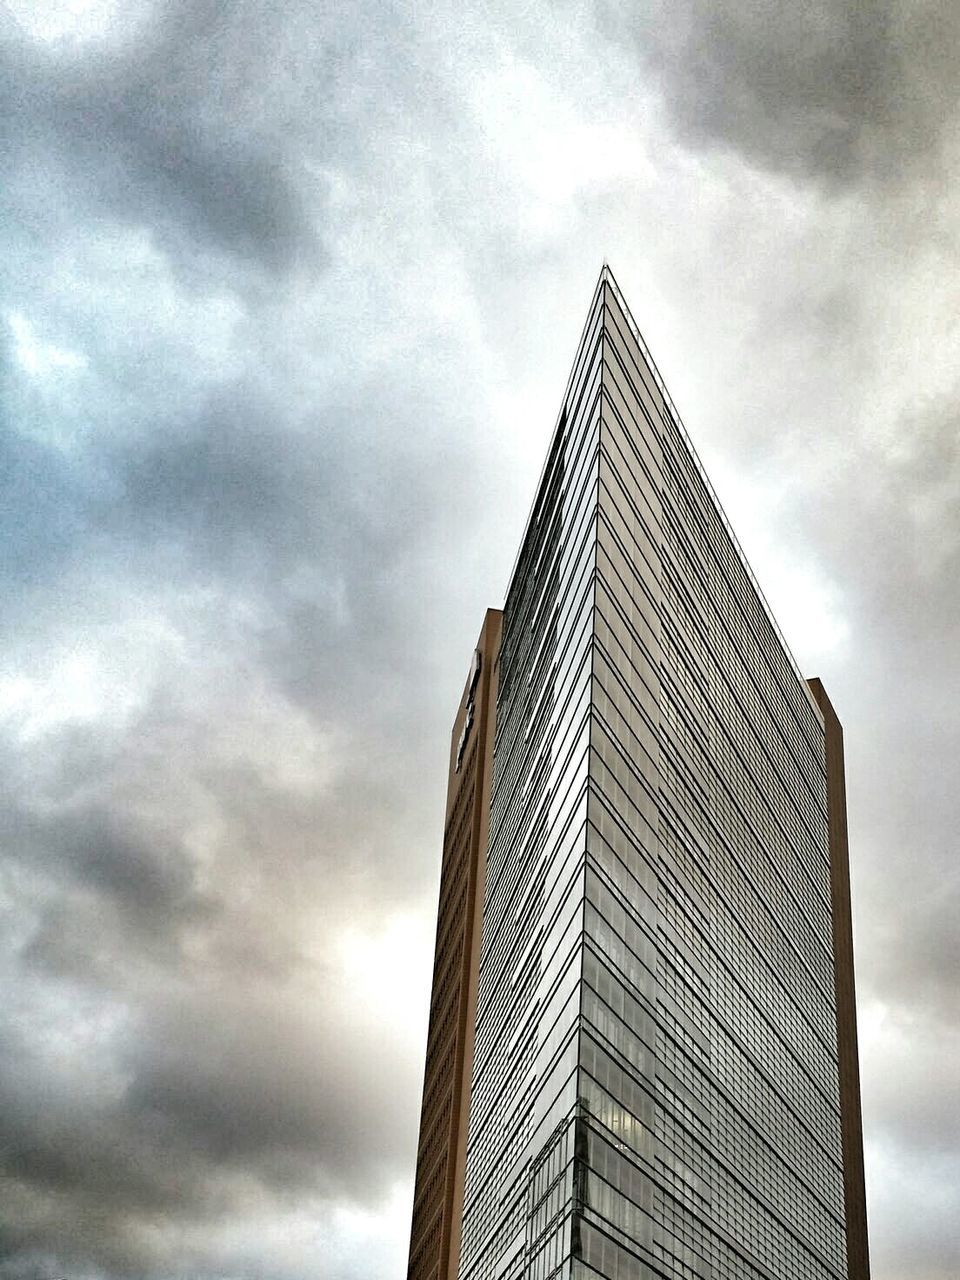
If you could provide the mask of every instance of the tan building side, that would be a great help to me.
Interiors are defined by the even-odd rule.
[[[490,781],[496,713],[496,661],[500,640],[502,612],[490,609],[485,618],[452,733],[434,966],[407,1280],[456,1280],[459,1266],[470,1089],[475,1036],[477,983],[480,953],[490,801]]]
[[[826,748],[826,765],[838,1052],[848,1271],[848,1280],[869,1280],[869,1261],[867,1231],[858,1046],[852,931],[843,739],[842,727],[820,680],[813,677],[808,684],[824,716]]]

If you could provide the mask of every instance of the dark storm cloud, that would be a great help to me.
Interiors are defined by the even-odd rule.
[[[374,386],[345,390],[321,409],[298,438],[291,440],[290,423],[261,387],[240,383],[219,391],[186,420],[157,421],[148,436],[103,458],[114,480],[115,500],[103,511],[105,521],[113,523],[116,535],[150,544],[177,540],[205,571],[219,566],[225,574],[256,573],[258,557],[264,560],[265,590],[282,586],[276,575],[308,557],[319,570],[339,571],[352,587],[359,587],[362,575],[350,573],[351,561],[364,563],[366,589],[379,585],[381,570],[401,567],[405,557],[428,545],[437,522],[445,518],[433,500],[441,483],[429,463],[429,435],[418,420],[413,377],[386,412],[375,403],[382,390]],[[445,446],[452,460],[463,466],[471,447],[464,433],[463,445]],[[362,466],[351,476],[358,451],[363,455]],[[348,607],[363,607],[364,599],[344,601]]]
[[[927,4],[819,0],[799,6],[775,0],[693,0],[635,7],[599,0],[602,28],[635,51],[645,68],[655,76],[682,141],[695,147],[716,146],[735,150],[751,162],[801,179],[812,178],[838,188],[868,182],[886,185],[923,172],[949,132],[958,97],[955,54],[960,28],[957,6],[948,0]]]
[[[186,1225],[213,1219],[256,1187],[263,1201],[313,1189],[375,1201],[384,1165],[398,1153],[396,1111],[376,1084],[376,1066],[363,1070],[365,1033],[346,1034],[336,1019],[319,1024],[303,1004],[217,990],[204,998],[185,990],[166,1005],[144,1011],[117,1050],[118,1091],[79,1086],[77,1077],[52,1071],[7,1030],[0,1127],[0,1179],[18,1216],[6,1223],[7,1261],[44,1247],[65,1266],[83,1266],[93,1260],[124,1275],[136,1275],[165,1260],[149,1248],[149,1223],[159,1217]],[[96,1073],[112,1066],[101,1051],[91,1053],[87,1069]],[[375,1143],[382,1155],[372,1163],[367,1154]]]
[[[377,1086],[378,1067],[362,1052],[372,1026],[344,1025],[332,991],[323,1010],[299,999],[281,1000],[269,991],[236,991],[196,983],[142,1006],[135,1023],[117,1035],[115,1044],[91,1052],[90,1071],[115,1071],[123,1086],[115,1091],[53,1069],[18,1038],[15,1026],[6,1025],[7,1066],[16,1069],[3,1077],[3,1180],[35,1193],[42,1211],[42,1193],[74,1194],[88,1206],[100,1203],[100,1217],[121,1234],[127,1213],[146,1214],[161,1207],[179,1217],[203,1219],[232,1178],[248,1175],[276,1193],[312,1186],[373,1202],[381,1191],[380,1183],[407,1136],[387,1093]]]
[[[147,226],[180,254],[206,250],[246,259],[276,273],[319,251],[306,199],[321,203],[323,192],[307,190],[277,120],[264,120],[252,74],[237,86],[229,60],[230,46],[246,35],[244,9],[225,16],[222,6],[196,0],[190,4],[170,6],[147,24],[145,38],[79,59],[61,51],[42,50],[12,33],[0,47],[0,100],[8,176],[15,175],[9,200],[38,185],[55,198],[66,193],[73,211]]]
[[[203,899],[194,894],[190,863],[181,850],[161,832],[125,828],[109,810],[96,806],[52,818],[18,820],[9,807],[0,826],[0,835],[8,856],[41,859],[54,874],[62,874],[99,896],[110,899],[131,916],[136,927],[152,931],[202,908]]]
[[[378,896],[349,882],[375,874],[382,894],[400,883],[378,866],[397,839],[389,829],[399,798],[381,793],[374,815],[350,814],[362,778],[350,777],[331,795],[320,788],[301,798],[281,793],[260,768],[218,765],[198,710],[152,708],[118,735],[92,771],[82,746],[64,752],[59,772],[49,766],[39,795],[26,759],[23,777],[8,779],[2,842],[24,937],[7,970],[8,1003],[0,1034],[0,1177],[9,1211],[0,1274],[13,1275],[34,1250],[46,1250],[61,1270],[98,1264],[111,1274],[139,1276],[171,1264],[171,1255],[150,1247],[149,1223],[160,1216],[168,1226],[214,1223],[245,1206],[268,1212],[273,1201],[311,1195],[372,1205],[384,1193],[409,1150],[411,1118],[395,1107],[395,1090],[413,1091],[413,1068],[393,1069],[388,1087],[369,1045],[390,1043],[373,1012],[356,1006],[339,970],[327,970],[305,955],[309,940],[296,909],[328,903],[327,922],[340,923],[343,909],[365,910]],[[220,840],[207,848],[207,876],[187,838],[197,789],[224,829]],[[150,830],[142,812],[157,793],[166,825]],[[82,1050],[69,1046],[86,1021]]]

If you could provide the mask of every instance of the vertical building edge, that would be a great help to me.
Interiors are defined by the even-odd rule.
[[[407,1280],[455,1280],[459,1268],[467,1137],[476,1022],[477,979],[481,944],[497,682],[496,667],[503,613],[488,608],[452,730],[437,929]]]
[[[477,787],[478,799],[473,836],[470,889],[468,893],[464,996],[460,1034],[461,1052],[455,1138],[456,1150],[451,1207],[451,1228],[446,1272],[447,1280],[458,1280],[463,1219],[464,1187],[477,1010],[477,986],[480,963],[490,808],[490,792],[496,723],[497,669],[503,611],[488,608],[478,647],[485,671],[481,673],[477,734],[478,770]]]
[[[869,1280],[869,1267],[854,964],[843,737],[842,727],[820,679],[812,676],[807,682],[824,717],[829,844],[837,1022],[837,1036],[848,1270],[849,1280]]]

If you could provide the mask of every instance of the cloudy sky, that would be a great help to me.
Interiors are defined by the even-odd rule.
[[[499,604],[594,283],[604,258],[611,263],[804,670],[822,677],[846,727],[869,1201],[875,1280],[954,1280],[960,1271],[958,704],[960,700],[960,374],[958,362],[960,8],[953,1],[587,0],[336,4],[312,0],[9,0],[0,5],[0,1152],[1,1280],[393,1280],[405,1265],[450,722],[485,606]]]

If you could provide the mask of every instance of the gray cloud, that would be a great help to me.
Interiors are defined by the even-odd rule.
[[[22,170],[21,184],[55,189],[69,183],[72,202],[92,214],[150,226],[162,243],[174,236],[179,246],[202,246],[277,271],[293,266],[302,255],[316,252],[315,238],[298,181],[276,131],[258,129],[256,115],[241,110],[241,102],[227,93],[216,68],[222,67],[231,30],[211,5],[172,8],[141,43],[80,60],[37,49],[20,40],[3,48],[4,111],[9,163]]]
[[[891,237],[889,207],[865,217],[861,192],[888,190],[894,160],[933,183],[952,95],[936,57],[921,67],[918,18],[894,14],[870,29],[837,8],[797,16],[682,8],[648,32],[631,23],[601,38],[575,7],[557,16],[495,3],[467,22],[458,7],[361,6],[344,15],[308,4],[223,6],[199,1],[133,10],[87,42],[43,45],[4,25],[3,344],[0,468],[4,626],[0,642],[0,982],[0,1278],[237,1277],[356,1280],[400,1274],[407,1222],[393,1222],[390,1197],[409,1196],[448,723],[483,607],[499,600],[599,259],[608,251],[681,405],[693,404],[689,425],[759,489],[778,478],[780,528],[838,584],[851,643],[816,663],[847,726],[861,989],[891,1030],[864,1044],[878,1280],[950,1280],[954,1178],[950,1083],[933,1051],[956,1032],[953,842],[951,655],[956,651],[956,415],[936,282],[952,261],[949,238]],[[893,1166],[943,1174],[944,1200],[926,1200],[923,1248]],[[930,397],[922,406],[893,357],[920,315]],[[672,107],[673,140],[647,110],[654,82]],[[740,151],[748,166],[714,164],[713,146]],[[792,174],[791,196],[748,167]]]
[[[165,1261],[161,1252],[151,1258],[149,1223],[159,1217],[188,1227],[234,1210],[316,1188],[371,1201],[380,1193],[384,1176],[410,1139],[376,1081],[375,1064],[363,1071],[363,1043],[353,1042],[341,1023],[313,1023],[302,1005],[213,992],[205,1001],[185,990],[137,1021],[129,1045],[120,1044],[115,1061],[100,1051],[90,1055],[89,1072],[115,1072],[123,1083],[116,1092],[78,1087],[24,1050],[18,1061],[15,1040],[8,1039],[7,1059],[20,1070],[16,1079],[3,1076],[2,1181],[19,1213],[7,1224],[7,1260],[44,1247],[60,1258],[62,1265],[96,1262],[125,1276]]]
[[[137,45],[74,58],[21,45],[8,55],[8,89],[24,105],[8,157],[18,181],[9,198],[22,211],[45,199],[70,228],[65,255],[52,227],[18,241],[5,273],[41,347],[39,370],[6,332],[3,497],[7,638],[2,665],[15,701],[3,731],[3,918],[11,924],[2,970],[10,999],[0,1064],[2,1098],[0,1275],[159,1276],[180,1271],[300,1277],[317,1269],[317,1254],[289,1263],[229,1240],[242,1220],[281,1218],[295,1207],[332,1233],[338,1204],[374,1209],[409,1170],[419,1066],[375,1002],[349,987],[352,961],[337,950],[344,929],[375,936],[393,909],[417,909],[435,858],[420,834],[441,799],[430,728],[440,710],[422,696],[423,671],[454,662],[431,649],[430,595],[458,590],[436,544],[469,546],[476,442],[416,350],[436,337],[421,325],[408,336],[411,355],[388,379],[350,352],[334,321],[321,323],[250,280],[249,269],[317,290],[326,266],[315,252],[317,193],[301,165],[323,150],[297,100],[293,132],[281,140],[285,67],[277,67],[281,92],[265,99],[256,76],[227,95],[206,69],[220,61],[229,80],[249,36],[196,7],[159,15]],[[134,288],[115,291],[97,239],[116,223],[148,228],[159,246]],[[211,368],[202,325],[194,342],[177,331],[195,305],[220,320],[207,291],[229,298],[243,361]],[[76,372],[43,366],[47,327],[84,357]],[[354,1274],[333,1240],[325,1252],[331,1275]],[[470,385],[470,362],[450,351],[461,389]],[[289,350],[293,315],[304,339]],[[340,366],[333,378],[322,367],[329,352]]]
[[[168,711],[138,719],[90,775],[83,755],[86,786],[70,772],[71,754],[40,798],[8,786],[22,812],[7,811],[2,840],[24,940],[16,952],[15,994],[5,1017],[0,1083],[3,1105],[0,1178],[16,1211],[6,1225],[5,1256],[15,1274],[34,1249],[48,1249],[62,1267],[95,1264],[114,1275],[137,1275],[170,1262],[170,1254],[150,1248],[149,1223],[159,1215],[169,1226],[199,1224],[299,1194],[377,1201],[410,1150],[412,1117],[396,1110],[392,1089],[413,1087],[416,1068],[394,1070],[387,1090],[369,1044],[381,1035],[374,1012],[352,1007],[341,973],[312,958],[295,899],[333,895],[332,925],[348,902],[362,903],[348,881],[363,865],[334,866],[349,855],[349,841],[329,842],[323,797],[279,795],[257,766],[212,775],[214,744],[197,742],[197,716],[175,723]],[[203,868],[187,847],[198,787],[226,826],[221,842],[206,844],[210,887],[200,889]],[[168,831],[143,825],[152,790]],[[192,764],[201,771],[192,788],[185,783]]]
[[[690,0],[681,4],[644,6],[641,11],[610,3],[600,3],[601,24],[615,39],[626,41],[656,78],[680,137],[689,144],[733,149],[752,162],[800,179],[813,178],[835,188],[866,183],[886,186],[926,172],[949,132],[958,101],[953,54],[960,29],[954,4],[850,4],[837,0],[794,6],[771,0]]]

